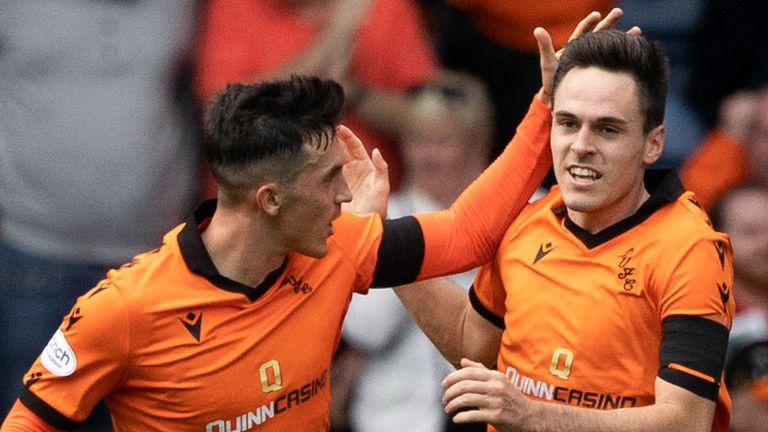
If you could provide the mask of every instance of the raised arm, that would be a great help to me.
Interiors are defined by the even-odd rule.
[[[498,159],[473,183],[462,193],[447,211],[416,215],[424,241],[424,257],[416,279],[423,279],[465,270],[489,261],[506,229],[524,207],[535,190],[541,183],[551,165],[551,154],[549,150],[549,137],[551,126],[551,114],[548,106],[551,102],[552,87],[559,56],[555,51],[548,33],[542,29],[537,29],[535,35],[539,44],[543,85],[512,140]],[[570,38],[575,38],[586,32],[612,27],[622,16],[621,9],[613,9],[603,20],[598,12],[591,13],[578,24]],[[631,32],[640,32],[634,27]]]

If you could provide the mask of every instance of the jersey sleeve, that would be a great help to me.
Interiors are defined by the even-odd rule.
[[[489,263],[480,268],[469,292],[470,302],[474,310],[490,322],[502,329],[505,327],[503,318],[506,312],[505,303],[506,293],[502,281],[494,263]]]
[[[733,281],[732,248],[726,236],[713,231],[711,235],[705,235],[693,241],[685,248],[668,275],[666,283],[660,285],[665,287],[660,294],[660,311],[662,321],[674,315],[690,315],[706,317],[730,329],[735,309],[735,305],[732,293]]]
[[[732,291],[733,283],[732,252],[727,236],[713,232],[693,241],[683,249],[682,255],[674,265],[659,299],[662,328],[662,341],[660,349],[659,377],[709,400],[717,400],[720,393],[721,380],[728,342],[728,336],[735,310],[735,305]]]
[[[342,212],[341,216],[333,224],[335,234],[329,239],[337,244],[356,269],[356,275],[354,283],[354,291],[360,293],[366,293],[372,282],[377,258],[377,250],[382,240],[383,225],[381,217],[375,213],[363,215],[358,215],[348,212]]]
[[[80,297],[24,378],[25,387],[19,399],[27,408],[53,427],[68,430],[88,416],[97,402],[103,399],[117,387],[128,359],[128,323],[126,309],[122,295],[109,279],[105,279],[87,293]]]
[[[528,202],[533,193],[543,180],[551,165],[551,154],[549,150],[549,141],[551,125],[551,112],[538,98],[534,98],[527,115],[519,126],[515,135],[502,153],[457,199],[448,210],[416,215],[424,237],[424,257],[417,279],[424,279],[464,271],[485,263],[491,259],[507,228]]]
[[[60,432],[62,429],[57,429],[47,423],[17,400],[6,417],[0,429],[3,432]]]

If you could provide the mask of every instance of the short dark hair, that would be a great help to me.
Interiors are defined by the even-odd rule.
[[[293,76],[288,79],[250,84],[229,84],[208,107],[204,121],[205,143],[205,153],[219,189],[234,195],[265,179],[289,181],[297,175],[306,159],[304,144],[313,143],[319,148],[326,148],[334,141],[336,129],[343,115],[344,91],[337,82],[310,76]]]
[[[631,35],[614,29],[587,33],[567,43],[555,74],[553,86],[553,97],[559,85],[567,73],[575,68],[597,67],[612,72],[624,72],[630,74],[636,82],[640,98],[641,110],[645,117],[643,127],[645,134],[663,123],[668,83],[668,60],[660,44],[637,35]]]

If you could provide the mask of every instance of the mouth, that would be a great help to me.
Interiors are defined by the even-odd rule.
[[[602,174],[599,172],[590,168],[578,166],[569,166],[567,171],[573,180],[578,183],[591,183],[596,181],[602,178]]]

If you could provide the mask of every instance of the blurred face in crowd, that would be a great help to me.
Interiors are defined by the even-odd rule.
[[[462,166],[467,160],[468,147],[464,133],[459,126],[447,119],[432,118],[412,124],[404,134],[401,141],[401,151],[409,181],[414,187],[426,193],[443,204],[450,204],[455,196],[456,192],[461,190],[465,185],[455,186],[451,183],[464,178],[459,174],[463,172]]]
[[[768,185],[768,88],[761,91],[758,98],[756,118],[756,125],[752,139],[748,140],[747,147],[748,159],[751,166],[753,175],[756,177],[756,181],[760,182],[765,185]]]
[[[722,204],[721,214],[722,220],[722,229],[729,234],[734,250],[734,268],[737,276],[764,287],[768,293],[768,189],[745,188],[731,193]]]
[[[593,233],[601,230],[633,214],[646,196],[643,181],[646,166],[656,161],[660,155],[663,147],[664,129],[660,125],[646,134],[643,130],[644,118],[639,100],[638,87],[632,76],[626,73],[611,72],[595,67],[575,68],[567,73],[558,86],[554,95],[553,120],[551,139],[554,172],[561,189],[569,217],[578,225]]]

